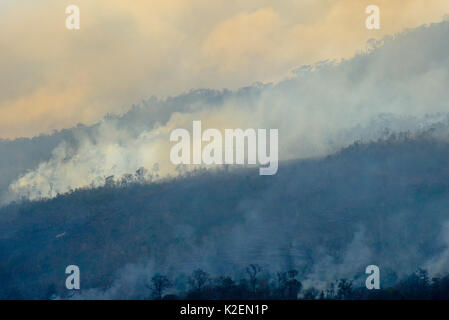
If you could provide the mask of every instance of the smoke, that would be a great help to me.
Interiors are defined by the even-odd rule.
[[[175,167],[169,162],[169,133],[178,127],[191,129],[192,120],[201,120],[205,128],[268,128],[279,129],[279,159],[284,160],[322,156],[336,151],[356,141],[369,141],[394,132],[417,132],[433,127],[441,121],[447,111],[449,68],[449,21],[420,27],[369,45],[365,53],[361,53],[348,60],[338,61],[327,61],[295,70],[290,78],[276,84],[259,84],[233,92],[225,91],[218,93],[205,90],[201,95],[187,94],[156,103],[150,102],[133,111],[144,117],[150,115],[147,122],[128,114],[121,117],[106,118],[88,135],[78,135],[76,146],[62,141],[53,151],[50,159],[41,163],[12,182],[1,200],[5,203],[22,198],[36,199],[44,197],[52,197],[76,188],[103,185],[107,177],[121,178],[124,174],[132,174],[142,167],[147,168],[152,177],[164,177],[176,174]],[[166,109],[159,115],[153,111],[161,106]],[[177,103],[176,107],[171,106],[174,99]],[[152,168],[158,168],[157,172],[152,172]]]
[[[154,274],[154,266],[149,261],[136,264],[129,264],[119,271],[112,285],[106,289],[99,289],[95,288],[84,290],[80,293],[76,293],[69,299],[78,300],[84,299],[91,300],[93,299],[98,300],[106,300],[129,299],[138,300],[150,298],[152,293],[151,290],[151,278]]]
[[[157,129],[153,131],[143,131],[137,137],[133,137],[125,130],[120,130],[109,123],[105,122],[99,126],[93,139],[84,135],[79,140],[79,145],[76,149],[71,145],[63,142],[53,150],[51,160],[40,163],[36,169],[29,172],[11,184],[9,188],[13,195],[35,199],[43,197],[53,197],[60,193],[64,193],[72,189],[87,186],[96,187],[104,184],[106,178],[111,176],[120,177],[128,173],[135,173],[140,167],[157,168],[158,160],[157,155],[162,153],[159,149],[163,144],[159,142],[163,134],[158,134]]]
[[[442,252],[436,255],[425,264],[424,267],[428,271],[431,276],[440,276],[446,272],[449,268],[449,221],[447,221],[442,225],[439,237],[437,240],[443,248]]]
[[[337,257],[331,255],[323,248],[317,248],[317,255],[319,259],[312,267],[311,271],[307,276],[303,284],[304,288],[313,287],[320,289],[325,289],[331,283],[341,278],[353,279],[359,275],[372,261],[376,261],[369,246],[367,244],[364,227],[360,227],[354,234],[353,240],[342,250],[342,257],[337,258]]]

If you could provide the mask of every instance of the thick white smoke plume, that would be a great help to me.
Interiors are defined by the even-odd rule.
[[[191,129],[193,120],[201,120],[205,128],[254,128],[279,129],[279,159],[284,160],[325,155],[358,140],[376,139],[390,133],[407,131],[414,132],[430,128],[446,118],[445,113],[449,111],[449,91],[447,87],[449,74],[449,21],[429,26],[424,26],[374,44],[365,53],[361,53],[346,61],[319,63],[313,66],[305,66],[294,72],[291,78],[276,84],[257,85],[232,92],[224,91],[218,94],[214,103],[208,102],[208,91],[204,91],[205,97],[194,99],[188,94],[176,98],[180,107],[170,109],[168,101],[157,102],[167,107],[162,117],[151,111],[154,106],[150,103],[141,107],[140,114],[149,116],[148,125],[134,124],[132,117],[105,119],[89,134],[77,137],[79,144],[75,146],[63,142],[54,150],[50,160],[41,163],[34,169],[17,178],[3,197],[3,203],[24,197],[32,199],[54,196],[76,188],[103,185],[108,177],[120,178],[126,174],[133,174],[142,166],[148,170],[144,177],[163,177],[176,172],[169,160],[170,145],[169,136],[172,129],[179,128]]]

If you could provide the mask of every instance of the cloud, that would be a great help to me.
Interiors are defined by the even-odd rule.
[[[258,81],[275,81],[283,79],[293,68],[325,59],[347,58],[366,47],[366,41],[422,24],[441,20],[443,14],[449,12],[449,4],[437,0],[377,1],[381,9],[382,26],[380,31],[371,32],[364,28],[364,7],[371,2],[358,0],[284,1],[263,1],[247,0],[236,3],[227,1],[135,1],[128,3],[121,1],[76,1],[81,10],[81,31],[68,31],[64,25],[66,3],[52,0],[40,0],[2,3],[0,27],[0,137],[34,136],[39,133],[70,127],[80,122],[90,124],[97,121],[108,112],[123,112],[132,104],[152,95],[164,96],[173,95],[198,87],[235,89]]]

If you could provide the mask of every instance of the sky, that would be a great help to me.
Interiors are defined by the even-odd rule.
[[[3,0],[0,5],[0,138],[30,137],[57,129],[68,128],[80,123],[91,124],[97,122],[107,113],[120,113],[150,96],[166,97],[198,88],[235,89],[258,82],[276,82],[286,77],[294,68],[328,59],[347,59],[366,49],[368,39],[377,39],[428,23],[439,22],[449,10],[449,2],[440,0],[302,0],[298,1],[232,0],[153,1],[79,0],[66,1],[54,0],[17,1]],[[65,28],[65,7],[75,3],[81,11],[81,29],[74,31]],[[365,25],[365,7],[372,4],[380,7],[381,30],[366,30]]]

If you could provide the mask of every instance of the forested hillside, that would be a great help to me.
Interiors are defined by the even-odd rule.
[[[323,158],[280,163],[278,175],[261,177],[256,169],[221,169],[190,172],[178,177],[151,183],[140,181],[138,173],[117,179],[110,178],[104,187],[78,189],[51,199],[16,202],[0,209],[0,297],[47,298],[49,290],[62,297],[68,294],[64,284],[66,266],[74,264],[81,268],[81,293],[98,294],[119,287],[128,287],[120,297],[141,297],[148,293],[142,283],[159,272],[177,279],[173,292],[185,289],[188,274],[199,268],[214,276],[229,275],[237,278],[244,274],[247,264],[256,264],[274,272],[295,269],[304,289],[310,287],[325,288],[328,284],[341,278],[364,281],[366,265],[377,264],[387,276],[382,278],[383,284],[390,285],[421,267],[427,269],[431,275],[445,275],[449,270],[447,263],[449,190],[449,143],[424,134],[417,137],[395,136],[367,144],[354,144],[333,155]]]

